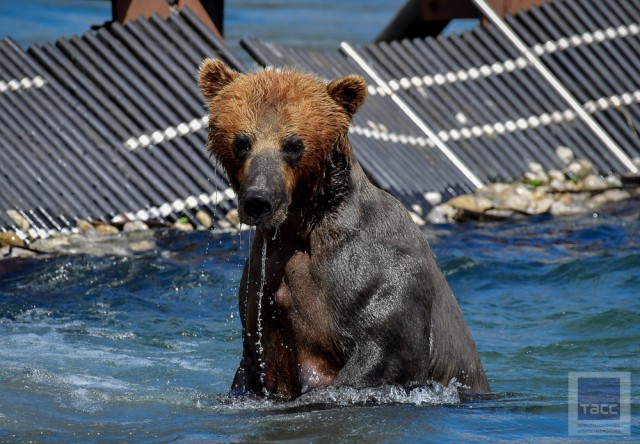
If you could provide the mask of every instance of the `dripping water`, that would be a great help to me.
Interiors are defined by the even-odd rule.
[[[251,236],[251,230],[247,230],[248,232],[248,239],[247,244],[249,252],[245,269],[247,274],[246,279],[246,287],[244,293],[244,297],[242,301],[243,307],[243,311],[246,315],[248,308],[248,301],[249,289],[251,266],[250,268],[251,252],[252,243]],[[242,225],[241,221],[238,226],[238,232],[240,247],[242,249]],[[239,292],[240,296],[243,293],[241,283],[239,285]],[[247,331],[247,335],[249,336],[252,334]]]
[[[262,301],[264,293],[264,287],[266,279],[266,264],[267,242],[266,238],[263,238],[261,265],[261,275],[260,288],[258,294],[258,306],[257,329],[257,334],[258,336],[256,344],[258,349],[258,360],[260,371],[260,381],[263,386],[263,390],[267,395],[265,387],[264,389],[265,373],[264,350],[262,344]]]
[[[276,227],[274,231],[274,236],[273,234],[272,240],[274,241],[277,239],[279,227]],[[269,303],[270,305],[274,305],[274,295],[272,294],[269,298]],[[272,319],[275,319],[275,315],[276,314],[272,315]]]
[[[253,231],[251,228],[248,230],[248,250],[249,252],[247,260],[247,272],[246,287],[245,292],[249,292],[250,275],[251,267],[252,245],[252,240],[251,236]],[[245,296],[245,311],[246,309],[246,303],[247,299]]]

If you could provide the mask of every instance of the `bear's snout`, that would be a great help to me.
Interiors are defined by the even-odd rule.
[[[273,228],[281,224],[286,218],[290,199],[288,195],[279,159],[271,153],[261,153],[255,155],[249,165],[240,186],[239,201],[239,215],[242,222],[249,225],[256,225],[263,228]]]
[[[247,216],[252,219],[257,220],[271,213],[273,209],[273,205],[272,196],[261,190],[251,190],[246,194],[244,201],[244,211]]]

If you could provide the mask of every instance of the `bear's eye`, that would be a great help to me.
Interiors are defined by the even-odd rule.
[[[249,135],[245,133],[238,133],[235,137],[232,143],[232,149],[235,156],[241,159],[247,156],[251,149],[251,139]]]
[[[293,135],[284,140],[282,146],[282,150],[284,158],[287,163],[292,166],[296,163],[302,158],[305,148],[304,144],[301,138],[297,135]]]

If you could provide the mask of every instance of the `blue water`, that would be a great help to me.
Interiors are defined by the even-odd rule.
[[[250,244],[249,235],[216,235],[206,232],[187,233],[158,231],[156,252],[128,258],[78,256],[0,262],[0,442],[404,442],[489,440],[494,441],[583,441],[568,435],[568,371],[619,371],[632,373],[632,434],[615,440],[637,441],[640,433],[638,375],[640,351],[640,204],[629,208],[576,218],[435,227],[426,228],[439,262],[449,280],[475,338],[496,397],[460,403],[453,392],[402,394],[388,390],[319,392],[292,403],[232,402],[225,396],[240,358],[241,342],[236,295],[241,269]],[[226,36],[234,48],[238,37],[247,34],[275,41],[320,49],[336,48],[340,41],[365,42],[376,36],[402,1],[259,2],[227,1]],[[22,46],[79,33],[110,18],[110,1],[0,1],[0,36],[12,35]]]
[[[474,224],[429,228],[426,232],[458,299],[479,348],[493,390],[500,398],[459,403],[452,396],[395,396],[382,393],[326,392],[295,403],[231,402],[225,397],[242,350],[236,296],[242,263],[248,249],[249,235],[158,232],[158,251],[134,258],[101,258],[75,256],[24,261],[9,269],[9,263],[0,263],[0,440],[74,441],[197,442],[276,441],[309,442],[406,442],[479,440],[483,438],[508,441],[565,440],[567,436],[568,371],[631,371],[633,413],[639,408],[638,371],[640,347],[640,209],[620,213],[559,220],[541,219],[531,223]],[[633,442],[640,430],[637,413],[632,420],[633,435],[622,438]]]
[[[317,50],[337,50],[341,42],[364,43],[372,41],[384,28],[403,4],[402,0],[228,0],[225,4],[224,33],[228,46],[239,59],[249,67],[255,66],[252,60],[240,47],[239,41],[241,37],[250,36],[277,43]],[[111,19],[111,0],[24,0],[16,2],[2,0],[0,4],[0,38],[10,36],[24,48],[33,43],[40,44],[61,37],[84,33],[93,25],[99,25]],[[450,25],[445,32],[459,32],[475,25],[478,20],[458,20]]]

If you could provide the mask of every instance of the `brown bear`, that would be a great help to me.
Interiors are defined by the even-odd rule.
[[[352,152],[347,134],[352,118],[365,99],[367,88],[363,77],[351,75],[326,83],[319,78],[293,69],[242,74],[227,68],[221,61],[206,59],[199,69],[199,85],[210,110],[208,149],[225,170],[237,196],[240,221],[257,228],[238,292],[243,335],[243,355],[232,385],[232,393],[264,395],[289,400],[317,387],[330,386],[370,387],[391,384],[409,388],[437,382],[447,386],[454,378],[463,390],[488,393],[489,387],[477,349],[459,308],[424,235],[401,204],[369,181]]]

